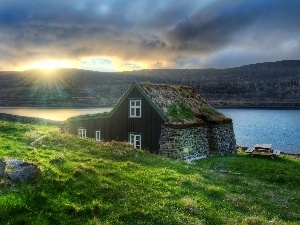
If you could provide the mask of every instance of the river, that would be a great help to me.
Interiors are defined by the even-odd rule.
[[[282,151],[289,152],[300,153],[300,109],[278,109],[248,108],[218,108],[224,115],[233,119],[234,130],[237,142],[238,145],[252,147],[256,144],[263,143],[268,143],[272,144],[273,149],[277,149]],[[73,109],[59,109],[37,108],[32,108],[16,107],[12,108],[6,107],[0,107],[0,113],[5,113],[24,116],[37,117],[61,121],[65,120],[70,117],[79,115],[105,112],[109,112],[113,108],[95,108]]]

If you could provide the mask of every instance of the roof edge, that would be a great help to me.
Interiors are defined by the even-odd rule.
[[[151,99],[146,93],[142,87],[136,82],[134,82],[134,83],[139,90],[142,94],[148,101],[150,104],[155,110],[162,118],[165,122],[169,120],[168,119],[165,115],[164,116],[161,110],[157,107]]]
[[[120,98],[116,104],[113,108],[108,114],[103,115],[99,114],[101,115],[94,114],[96,115],[91,114],[84,116],[86,115],[81,116],[83,117],[73,118],[72,117],[66,120],[71,121],[87,120],[92,119],[107,118],[111,117],[125,100],[126,98],[129,94],[134,88],[137,88],[140,92],[146,99],[155,110],[162,118],[165,122],[168,120],[163,114],[159,108],[154,104],[150,98],[145,92],[141,86],[135,81],[128,89]]]

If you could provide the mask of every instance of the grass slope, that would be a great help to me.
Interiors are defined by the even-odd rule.
[[[35,183],[11,185],[0,179],[0,224],[182,224],[299,224],[300,218],[300,159],[280,156],[274,160],[264,157],[250,157],[242,153],[233,156],[223,157],[214,157],[187,164],[183,162],[174,161],[139,150],[133,149],[125,143],[98,143],[91,139],[80,139],[76,137],[59,133],[56,127],[36,125],[27,125],[0,121],[0,158],[16,158],[36,163],[41,168],[42,172]],[[220,173],[220,169],[232,171],[230,173]]]

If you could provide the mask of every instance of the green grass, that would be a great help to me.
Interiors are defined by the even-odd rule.
[[[0,121],[0,158],[16,158],[32,162],[38,165],[42,172],[36,183],[11,185],[0,179],[0,224],[135,224],[247,224],[251,225],[266,224],[299,224],[300,218],[300,160],[295,158],[281,156],[273,160],[267,157],[254,157],[241,153],[232,156],[222,157],[213,157],[188,164],[180,161],[175,161],[158,156],[150,154],[145,151],[133,149],[125,143],[110,142],[106,143],[98,143],[91,139],[80,139],[74,136],[59,133],[57,128],[52,126],[25,125]],[[220,173],[220,169],[232,171],[230,173]]]
[[[195,119],[195,116],[191,110],[185,103],[181,102],[179,103],[173,103],[168,106],[169,111],[169,115],[173,120],[186,119]]]

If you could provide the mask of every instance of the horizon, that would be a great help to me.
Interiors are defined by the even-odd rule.
[[[284,59],[296,60],[300,58],[300,25],[294,22],[300,20],[299,10],[300,6],[300,1],[262,0],[229,0],[225,2],[221,0],[191,1],[180,0],[175,3],[171,0],[162,1],[136,0],[117,0],[113,2],[106,0],[100,2],[95,0],[64,2],[56,0],[51,1],[27,0],[21,2],[16,0],[5,0],[0,2],[0,23],[1,27],[0,44],[0,71],[23,71],[35,69],[71,68],[102,72],[119,72],[152,69],[224,69],[259,63],[280,61]]]
[[[150,70],[213,70],[232,69],[237,68],[245,66],[249,66],[261,64],[270,63],[276,63],[288,61],[300,61],[300,59],[291,59],[293,60],[288,59],[284,59],[282,60],[266,62],[260,62],[242,65],[236,66],[236,67],[216,68],[165,68],[145,69],[134,70],[120,71],[103,71],[95,70],[80,68],[71,68],[73,67],[67,68],[63,67],[43,68],[33,68],[25,70],[0,70],[0,72],[23,72],[39,70],[42,72],[47,73],[49,72],[50,73],[56,70],[62,69],[79,70],[89,71],[93,72],[108,73],[119,73],[134,72]]]

